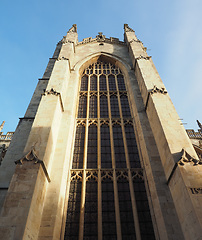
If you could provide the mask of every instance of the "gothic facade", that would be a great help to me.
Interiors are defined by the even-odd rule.
[[[151,59],[142,43],[136,36],[134,30],[124,24],[124,41],[114,38],[107,38],[101,32],[94,38],[87,38],[78,43],[77,26],[73,25],[57,46],[44,74],[39,81],[24,117],[20,120],[7,152],[2,155],[0,170],[0,239],[31,239],[36,240],[61,239],[111,239],[143,240],[162,239],[185,239],[200,240],[202,235],[202,191],[201,130],[197,133],[190,130],[186,131],[181,123],[164,85]]]

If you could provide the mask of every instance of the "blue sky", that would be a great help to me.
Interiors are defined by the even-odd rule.
[[[117,37],[123,41],[123,27],[124,23],[128,23],[135,31],[137,36],[144,44],[148,49],[148,54],[151,55],[155,65],[165,85],[183,123],[187,123],[184,127],[188,129],[192,128],[197,129],[196,118],[202,122],[201,100],[202,80],[202,33],[201,29],[202,21],[202,1],[198,0],[172,0],[168,1],[152,0],[139,1],[131,0],[124,1],[122,0],[85,1],[77,0],[78,1],[51,0],[20,1],[11,0],[9,1],[1,1],[0,6],[1,11],[0,20],[0,47],[1,51],[0,66],[0,78],[1,88],[0,99],[1,103],[0,122],[5,120],[4,133],[8,131],[14,131],[17,125],[19,117],[23,117],[29,102],[36,86],[38,79],[42,77],[49,59],[53,54],[56,44],[74,23],[77,23],[79,37],[79,41],[90,36],[95,37],[99,31],[103,32],[106,37]]]

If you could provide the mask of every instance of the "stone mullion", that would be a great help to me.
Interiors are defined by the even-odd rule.
[[[101,171],[99,168],[98,173],[98,240],[102,240],[102,196],[101,181]]]
[[[135,228],[136,238],[137,240],[141,240],[140,228],[139,223],[138,214],[137,209],[135,196],[134,191],[132,177],[131,171],[129,169],[128,174],[129,183],[130,193],[132,205],[133,215]]]
[[[97,109],[98,125],[98,143],[97,141],[98,145],[98,150],[97,148],[98,152],[98,169],[102,168],[101,167],[101,139],[100,124],[100,98],[99,83],[99,78],[98,76],[97,88],[98,92],[97,93]]]
[[[102,240],[102,198],[101,181],[101,170],[100,172],[101,164],[101,141],[100,124],[100,101],[99,84],[99,76],[97,75],[98,76],[97,81],[97,115],[98,119],[97,132],[97,148],[98,156],[97,154],[98,176],[98,240]]]
[[[85,205],[85,201],[86,183],[86,174],[87,158],[87,154],[88,136],[88,132],[89,114],[89,105],[90,93],[89,95],[90,87],[90,75],[88,75],[88,85],[87,102],[86,119],[85,137],[84,145],[84,149],[83,166],[83,176],[82,187],[81,198],[80,215],[79,233],[79,240],[83,240],[84,228],[84,223]]]
[[[115,206],[116,222],[116,226],[117,236],[117,240],[122,240],[121,226],[120,215],[119,204],[118,193],[118,189],[116,175],[116,171],[117,170],[113,169],[113,177],[114,193],[114,200]]]
[[[115,153],[114,149],[113,132],[112,122],[111,111],[110,98],[109,87],[108,80],[108,76],[106,76],[107,90],[108,106],[109,120],[110,134],[111,152],[112,163],[113,173],[113,177],[114,195],[115,210],[116,220],[116,225],[117,235],[117,239],[120,240],[122,239],[121,231],[120,214],[119,205],[118,194],[118,190],[116,178],[116,173],[115,166],[116,168],[115,161]]]

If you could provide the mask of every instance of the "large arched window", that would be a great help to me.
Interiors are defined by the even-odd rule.
[[[143,173],[140,162],[134,131],[134,125],[131,113],[127,90],[125,83],[124,76],[121,69],[110,63],[98,60],[85,69],[81,78],[80,90],[78,102],[77,123],[71,173],[71,178],[66,220],[65,239],[86,239],[90,240],[103,239],[150,240],[155,239],[151,217],[145,187]]]

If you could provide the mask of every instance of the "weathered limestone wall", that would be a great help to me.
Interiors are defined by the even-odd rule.
[[[193,166],[194,162],[185,163],[183,167],[177,164],[181,157],[181,152],[183,148],[194,158],[197,159],[197,156],[189,139],[184,128],[180,125],[179,118],[161,80],[151,60],[144,49],[142,44],[136,37],[133,30],[125,26],[125,36],[129,49],[139,87],[153,135],[155,139],[166,178],[175,206],[179,219],[183,233],[185,239],[199,239],[202,235],[201,218],[202,220],[201,203],[201,198],[195,194],[191,194],[190,188],[194,186],[200,188],[202,184],[202,176],[201,165]]]
[[[69,76],[69,62],[68,58],[59,58],[56,60],[51,59],[44,75],[43,79],[39,81],[39,86],[36,90],[27,111],[25,115],[25,119],[29,118],[34,119],[31,130],[28,133],[28,139],[25,147],[22,147],[24,155],[25,153],[30,152],[26,157],[22,158],[21,163],[19,160],[18,164],[22,163],[22,166],[18,165],[11,183],[2,209],[2,213],[0,218],[1,226],[1,239],[38,239],[39,230],[44,203],[44,199],[48,182],[50,182],[50,173],[59,130],[60,122],[64,108],[65,94],[67,89]],[[11,199],[16,199],[16,193],[17,195],[17,203],[12,206]],[[24,194],[28,198],[27,203],[23,205],[24,199]],[[20,184],[23,178],[30,176],[28,180]],[[10,220],[14,212],[18,217]],[[21,140],[17,130],[16,135],[18,138],[18,142]],[[48,83],[46,88],[40,86],[44,83]],[[19,224],[19,218],[23,218],[22,224]],[[55,54],[53,55],[59,54],[60,50],[56,49]],[[17,186],[17,190],[13,187],[13,186]],[[59,43],[58,48],[62,46]],[[33,167],[29,167],[31,163]],[[49,81],[46,80],[50,77]],[[9,160],[13,163],[12,159]],[[36,165],[33,165],[35,161]],[[23,133],[21,138],[23,138]]]
[[[169,189],[166,183],[166,179],[160,157],[154,137],[146,114],[144,105],[139,88],[138,83],[134,74],[133,70],[129,71],[129,77],[127,83],[132,109],[133,114],[136,127],[135,131],[140,155],[141,163],[145,173],[146,183],[147,187],[147,191],[150,201],[149,200],[152,218],[154,225],[155,232],[157,239],[183,239],[180,225]]]

